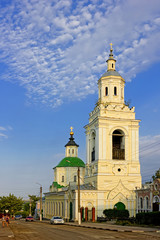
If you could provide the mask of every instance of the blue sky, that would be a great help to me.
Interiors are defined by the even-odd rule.
[[[106,62],[110,48],[109,43],[113,42],[114,55],[117,61],[116,70],[126,79],[125,100],[131,100],[131,105],[136,107],[136,118],[142,120],[140,124],[140,159],[143,181],[150,180],[156,169],[160,167],[159,161],[160,157],[160,96],[159,92],[160,84],[159,78],[160,60],[160,0],[124,0],[89,0],[71,0],[0,0],[0,148],[1,170],[0,195],[6,195],[10,193],[27,198],[28,194],[39,194],[39,187],[38,183],[42,184],[44,192],[48,191],[49,186],[53,180],[53,167],[65,156],[65,145],[69,139],[70,126],[74,126],[75,139],[79,146],[79,157],[85,161],[85,135],[83,126],[88,123],[89,113],[94,107],[97,100],[97,81],[107,69]]]

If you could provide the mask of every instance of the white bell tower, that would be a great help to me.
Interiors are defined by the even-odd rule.
[[[127,199],[135,198],[134,191],[136,187],[141,187],[141,179],[139,157],[139,122],[141,121],[135,119],[135,107],[130,108],[125,104],[124,97],[125,80],[121,76],[115,69],[115,65],[116,61],[113,56],[112,44],[111,43],[110,53],[107,62],[107,70],[98,81],[99,97],[95,108],[90,114],[89,123],[85,126],[86,132],[86,153],[87,163],[86,167],[85,182],[88,183],[93,184],[97,190],[103,191],[107,191],[106,199],[109,199],[114,202],[120,201],[115,196],[121,195],[122,202],[127,205]],[[123,192],[123,196],[119,193],[119,188]],[[111,199],[114,195],[115,199]]]

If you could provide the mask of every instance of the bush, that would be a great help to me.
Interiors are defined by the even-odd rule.
[[[26,218],[29,214],[29,212],[27,211],[19,211],[14,214],[16,215],[22,215],[23,218]]]
[[[137,213],[136,216],[136,221],[138,224],[153,225],[160,225],[160,212],[150,212],[146,213],[142,212],[144,213]]]
[[[129,218],[129,212],[128,210],[124,210],[110,209],[105,209],[103,212],[103,213],[109,220],[114,219],[119,219],[123,220],[123,219],[125,220]]]
[[[117,219],[116,224],[124,226],[127,225],[128,226],[132,226],[136,224],[136,218],[135,217],[131,217],[131,218],[126,219],[128,220],[120,219],[121,218]]]

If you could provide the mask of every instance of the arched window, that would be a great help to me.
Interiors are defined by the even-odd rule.
[[[158,186],[156,183],[154,186],[155,190],[157,190]]]
[[[64,182],[64,176],[62,176],[62,182]]]
[[[112,158],[118,160],[124,160],[125,158],[125,136],[123,131],[121,130],[115,130],[112,135]]]
[[[74,182],[76,182],[76,174],[74,177]]]
[[[146,210],[148,210],[149,206],[149,199],[150,198],[146,197]]]
[[[117,93],[117,87],[114,87],[114,94],[116,97]]]
[[[108,96],[108,87],[106,87],[105,90],[105,95]]]
[[[159,203],[159,198],[156,196],[154,200],[154,202]]]
[[[112,62],[112,67],[113,69],[114,65]]]
[[[144,198],[140,197],[140,205],[141,211],[143,208],[143,199]]]
[[[91,137],[91,161],[95,161],[95,134],[96,133],[92,132]]]
[[[72,154],[74,154],[74,149],[72,149]]]

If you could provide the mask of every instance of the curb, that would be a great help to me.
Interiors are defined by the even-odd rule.
[[[117,229],[114,228],[114,229],[102,227],[90,226],[81,225],[71,224],[64,223],[64,225],[69,226],[78,227],[89,228],[94,229],[105,230],[109,231],[122,232],[129,232],[138,233],[142,233],[146,232],[147,234],[147,232],[154,233],[152,232],[160,233],[160,229],[158,230],[150,230],[144,231],[146,230],[142,230],[134,229],[136,230],[132,229],[134,230]],[[40,222],[41,223],[43,223],[48,224],[49,222],[50,221],[45,221],[43,222],[44,221]],[[40,221],[36,221],[38,222]]]
[[[107,228],[97,227],[88,226],[80,225],[68,224],[64,223],[64,225],[72,226],[77,227],[89,228],[103,230],[111,231],[120,232],[129,232],[138,233],[142,233],[147,232],[145,233],[149,232],[147,233],[151,232],[155,232],[160,233],[160,230],[151,230],[153,231],[149,230],[151,231],[147,230],[148,231],[142,230],[137,230],[139,229],[135,230],[130,230],[116,229]]]

